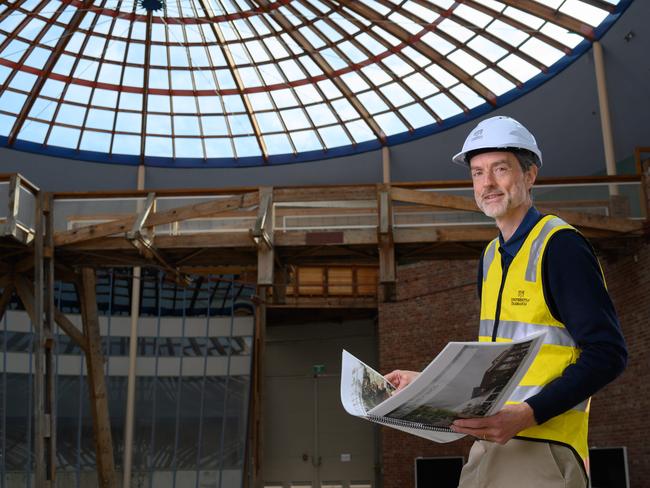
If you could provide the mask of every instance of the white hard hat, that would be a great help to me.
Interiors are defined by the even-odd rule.
[[[466,159],[467,153],[475,150],[486,149],[523,149],[533,152],[538,158],[537,166],[541,168],[542,162],[542,155],[534,137],[522,124],[512,118],[504,116],[496,116],[481,121],[472,131],[465,140],[462,151],[455,155],[452,160],[457,163],[468,167],[469,163]]]

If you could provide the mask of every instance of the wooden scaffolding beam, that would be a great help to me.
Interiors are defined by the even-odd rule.
[[[392,204],[390,194],[390,185],[379,185],[377,195],[377,201],[379,216],[377,237],[379,257],[379,281],[383,285],[384,301],[392,301],[395,299],[396,287],[396,272],[395,251],[393,229],[393,217]]]
[[[253,356],[252,399],[250,417],[250,453],[247,460],[250,464],[249,469],[252,475],[251,486],[248,488],[263,488],[263,479],[264,444],[263,427],[264,397],[264,383],[265,371],[264,367],[266,331],[266,319],[268,292],[268,286],[258,286],[255,313],[255,330]]]
[[[44,383],[42,393],[42,413],[44,421],[44,429],[42,436],[44,447],[43,486],[56,487],[56,467],[57,463],[56,448],[57,421],[55,391],[54,326],[54,249],[53,238],[54,232],[51,194],[39,193],[36,200],[35,258],[34,262],[35,270],[35,287],[40,293],[39,299],[41,310],[42,324],[39,340],[44,371]]]
[[[0,297],[0,321],[3,317],[7,307],[10,302],[12,297],[15,290],[15,287],[12,281],[3,286],[3,291]]]
[[[581,227],[621,232],[631,232],[640,231],[644,228],[641,223],[622,218],[601,215],[583,212],[578,212],[561,209],[556,209],[543,206],[536,206],[541,213],[556,215],[576,226]],[[430,192],[392,187],[391,196],[394,200],[459,210],[479,211],[473,198],[450,195],[444,195],[434,192]]]
[[[15,275],[15,282],[16,290],[35,329],[34,353],[34,436],[35,486],[50,488],[55,487],[52,482],[55,478],[55,463],[52,456],[55,452],[56,419],[53,398],[53,375],[52,354],[53,340],[51,330],[44,327],[44,322],[42,289],[43,279],[36,276],[37,280],[33,283],[23,275]],[[48,349],[50,354],[45,354]]]
[[[258,285],[262,285],[269,286],[273,285],[274,275],[274,232],[273,191],[273,187],[262,187],[260,190],[260,195],[259,199],[260,203],[258,216],[254,227],[251,232],[251,236],[257,247],[258,276],[257,281]]]
[[[43,194],[39,194],[36,200],[33,257],[34,282],[22,274],[15,275],[15,286],[19,296],[30,318],[35,330],[34,353],[34,474],[36,487],[53,488],[56,482],[56,407],[54,387],[54,358],[53,321],[54,313],[53,290],[53,234],[52,217],[49,203],[50,199]]]
[[[148,215],[141,227],[153,227],[159,225],[167,224],[193,218],[209,217],[221,213],[237,209],[253,206],[258,203],[258,193],[250,193],[217,200],[213,200],[160,212],[153,212]],[[125,218],[100,224],[87,226],[77,229],[56,233],[55,242],[56,246],[62,246],[121,233],[126,234],[132,230],[137,220],[137,214]]]
[[[86,354],[91,413],[92,412],[95,443],[98,483],[100,488],[116,488],[116,480],[108,401],[105,379],[104,360],[102,351],[96,297],[96,283],[95,270],[88,268],[83,268],[81,272],[81,288],[79,292],[83,325],[87,346]]]

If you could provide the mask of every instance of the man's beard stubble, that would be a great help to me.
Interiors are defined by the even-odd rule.
[[[486,203],[483,196],[476,202],[480,210],[488,217],[496,219],[504,216],[511,209],[526,203],[529,198],[529,194],[524,185],[516,185],[511,192],[503,192],[503,199],[499,202],[491,203]],[[489,194],[494,190],[485,192],[485,194]]]

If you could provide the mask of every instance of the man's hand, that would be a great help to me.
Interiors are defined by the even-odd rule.
[[[402,370],[395,370],[387,374],[383,377],[388,381],[396,387],[396,391],[399,391],[403,389],[415,379],[420,373],[418,372]]]
[[[488,417],[468,419],[458,419],[453,422],[451,429],[455,432],[468,434],[480,439],[498,443],[504,444],[518,433],[527,428],[536,425],[533,410],[526,402],[518,404],[506,405],[496,414]]]

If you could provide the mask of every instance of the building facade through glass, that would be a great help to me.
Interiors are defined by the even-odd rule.
[[[253,288],[229,276],[195,278],[192,284],[184,287],[166,281],[157,271],[144,271],[140,286],[143,296],[139,324],[132,486],[153,487],[193,487],[198,486],[235,487],[243,484],[252,358],[252,339],[254,328]],[[35,336],[31,322],[18,303],[13,303],[0,324],[0,360],[2,367],[0,378],[0,448],[0,488],[33,487],[33,342]],[[95,450],[84,355],[62,331],[55,336],[56,346],[57,473],[59,486],[83,488],[97,486]],[[130,317],[120,313],[122,303],[130,301],[131,273],[126,270],[99,271],[97,288],[103,349],[106,360],[105,368],[116,470],[121,472],[123,459]],[[71,284],[57,283],[55,304],[74,322],[80,325],[78,302]]]

